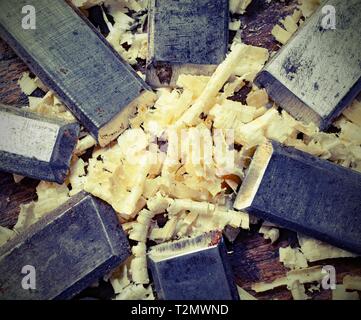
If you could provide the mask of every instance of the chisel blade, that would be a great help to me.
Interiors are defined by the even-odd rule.
[[[63,183],[66,178],[69,168],[73,151],[78,140],[80,128],[77,123],[68,123],[61,120],[44,117],[28,111],[18,108],[0,105],[0,170],[40,180]]]
[[[361,46],[360,35],[361,13],[361,2],[357,0],[329,0],[323,2],[321,6],[269,63],[256,78],[255,83],[259,86],[265,88],[272,99],[296,118],[308,122],[312,121],[322,129],[327,129],[331,124],[352,101],[361,90]],[[335,28],[326,22],[333,11],[335,15]]]
[[[215,231],[193,238],[189,238],[176,241],[169,243],[161,244],[151,248],[148,254],[150,267],[158,297],[163,300],[237,300],[239,299],[231,268],[229,264],[226,249],[222,237],[222,233]]]
[[[245,210],[251,214],[284,227],[310,236],[347,250],[361,254],[361,174],[355,171],[318,158],[293,148],[283,146],[275,142],[269,142],[258,147],[240,189],[234,205],[237,210]]]
[[[33,72],[51,89],[55,92],[81,123],[97,140],[101,146],[105,146],[120,135],[128,126],[130,117],[136,113],[138,104],[153,102],[154,95],[150,88],[107,42],[103,37],[76,8],[72,8],[66,1],[53,1],[50,5],[48,0],[15,0],[13,1],[0,1],[0,35],[28,65]],[[34,29],[24,27],[23,20],[32,18],[22,13],[25,6],[33,8]]]
[[[156,87],[169,86],[175,86],[179,75],[184,73],[198,75],[211,75],[219,64],[225,59],[228,47],[229,9],[228,0],[200,0],[196,1],[188,0],[151,0],[149,4],[149,31],[147,73],[147,82]]]
[[[86,193],[82,192],[72,198],[62,206],[50,213],[41,220],[27,229],[0,248],[0,300],[32,300],[69,299],[92,284],[122,263],[130,254],[129,243],[123,231],[119,225],[115,212],[110,206]]]

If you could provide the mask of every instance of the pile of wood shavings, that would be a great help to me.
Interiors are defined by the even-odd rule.
[[[212,77],[181,75],[175,89],[161,89],[157,91],[157,100],[152,108],[139,107],[137,115],[130,122],[130,128],[121,135],[117,141],[105,148],[99,148],[92,137],[84,131],[73,156],[70,174],[64,186],[41,181],[37,188],[38,200],[22,206],[18,222],[13,230],[0,228],[0,245],[63,203],[79,191],[85,190],[109,203],[117,213],[124,229],[134,243],[131,259],[106,278],[111,282],[118,299],[154,299],[147,268],[146,255],[148,241],[159,243],[216,229],[222,229],[229,225],[235,228],[250,229],[250,224],[258,220],[243,212],[237,212],[232,209],[233,199],[241,183],[256,146],[268,139],[272,139],[322,158],[361,172],[361,102],[355,101],[333,125],[338,133],[322,133],[312,124],[307,124],[297,121],[284,111],[280,111],[269,100],[266,92],[257,88],[252,82],[255,76],[270,58],[267,49],[245,45],[237,40],[232,45],[230,53]],[[104,13],[110,32],[106,40],[133,66],[147,55],[147,39],[144,32],[147,1],[126,0],[122,1],[73,0],[74,4],[84,10],[101,2],[115,21],[111,24]],[[307,299],[304,284],[322,281],[321,267],[308,267],[308,263],[330,258],[351,257],[355,255],[315,240],[299,235],[300,248],[280,248],[280,261],[290,270],[285,277],[268,284],[262,283],[254,284],[252,289],[256,292],[263,292],[284,285],[290,290],[294,299]],[[202,131],[202,138],[212,146],[216,144],[214,132],[218,130],[218,138],[227,150],[235,165],[229,170],[224,171],[224,161],[213,157],[196,165],[179,158],[180,133],[182,129],[190,133],[196,130]],[[28,96],[38,87],[48,93],[42,98],[29,97],[29,111],[70,120],[75,119],[62,103],[37,78],[33,79],[26,72],[18,83]],[[285,43],[296,30],[300,22],[317,7],[317,1],[303,1],[299,9],[291,16],[281,21],[285,29],[275,28],[272,33],[280,43]],[[355,294],[345,290],[360,290],[360,279],[347,277],[338,289],[333,298],[355,298]],[[265,222],[260,230],[265,238],[275,242],[279,235],[279,227]],[[244,104],[232,100],[232,96],[246,86],[252,87]],[[231,1],[230,9],[234,13],[243,13],[251,1]],[[233,131],[236,148],[226,140],[226,132]],[[255,299],[240,287],[240,296],[245,299]],[[82,154],[93,148],[92,155],[89,160],[84,160]],[[186,157],[191,158],[193,150],[189,149]],[[158,224],[158,217],[163,217],[163,224]],[[16,183],[22,178],[15,176]]]

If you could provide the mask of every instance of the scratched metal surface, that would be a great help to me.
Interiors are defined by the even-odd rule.
[[[198,75],[211,75],[219,64],[225,59],[228,48],[228,42],[229,34],[228,30],[229,20],[229,0],[200,0],[196,1],[188,0],[151,0],[149,6],[148,42],[147,77],[147,82],[154,87],[175,86],[179,75],[184,73]]]
[[[327,129],[335,118],[339,116],[343,109],[348,106],[361,90],[361,2],[357,0],[329,0],[324,4],[334,6],[336,10],[336,29],[323,29],[322,24],[324,14],[321,7],[279,52],[266,67],[256,80],[259,85],[266,88],[273,100],[297,118],[308,122],[312,121],[319,124],[322,129]]]
[[[250,289],[253,283],[259,281],[272,281],[279,277],[285,276],[287,270],[279,261],[278,252],[279,248],[297,244],[297,238],[295,232],[281,229],[279,240],[273,244],[263,238],[257,231],[261,225],[252,226],[250,231],[241,230],[240,234],[233,244],[227,243],[229,250],[234,252],[231,256],[231,264],[239,285],[260,299],[271,299],[288,300],[292,299],[291,294],[284,286],[265,293],[256,294]],[[270,34],[274,25],[282,18],[293,12],[298,0],[286,0],[284,4],[278,1],[253,0],[246,13],[241,19],[243,24],[242,31],[243,41],[248,44],[265,47],[271,51],[277,51],[280,47]],[[10,174],[0,173],[0,225],[10,227],[16,223],[19,210],[19,205],[36,199],[36,188],[38,181],[26,178],[20,184],[15,184]],[[23,105],[27,103],[27,98],[21,91],[17,83],[23,72],[28,69],[18,56],[0,38],[0,101],[6,104]],[[334,259],[313,263],[309,265],[333,265],[337,272],[337,279],[340,283],[346,274],[361,275],[361,258],[348,258],[346,259]],[[94,288],[86,290],[80,297],[92,296],[107,300],[112,294],[110,286],[103,283],[105,289],[101,291]],[[331,299],[331,291],[316,292],[308,293],[313,299],[318,300]],[[245,87],[239,92],[232,99],[244,101],[248,92],[249,88]],[[144,71],[145,61],[140,61],[137,67]],[[234,36],[233,31],[230,36]]]
[[[231,269],[227,255],[227,251],[222,237],[222,233],[215,231],[196,237],[158,245],[152,247],[148,253],[149,265],[158,298],[162,300],[239,300],[239,298]],[[196,252],[185,252],[184,249],[189,246]]]
[[[28,64],[40,79],[55,91],[61,99],[72,111],[85,127],[97,138],[99,130],[108,123],[134,100],[148,87],[142,79],[126,64],[104,39],[99,36],[87,22],[83,19],[64,1],[55,1],[50,6],[47,0],[17,0],[13,1],[0,1],[0,34]],[[25,30],[20,23],[22,19],[21,8],[26,4],[32,4],[37,10],[37,28],[33,30]],[[64,42],[72,45],[63,46]]]
[[[188,64],[218,64],[222,62],[226,56],[228,44],[228,17],[229,13],[228,4],[228,0],[200,0],[196,1],[190,0],[152,0],[150,6],[152,9],[149,16],[150,22],[150,61]]]
[[[87,287],[128,258],[130,254],[130,248],[126,235],[120,227],[114,210],[107,204],[84,192],[81,192],[43,219],[0,248],[0,299],[33,300],[66,299],[71,298]],[[42,276],[37,277],[37,290],[23,290],[20,285],[22,277],[21,268],[27,265],[35,266],[37,273]]]
[[[63,183],[67,176],[69,169],[73,151],[77,143],[80,130],[78,122],[70,123],[40,116],[14,107],[4,106],[0,104],[0,169],[4,171],[51,182]]]
[[[247,193],[247,186],[255,180],[252,172],[254,167],[252,163],[242,185],[235,203],[235,208],[246,211],[266,220],[321,240],[350,251],[361,254],[361,174],[355,171],[315,157],[293,148],[285,147],[274,141],[272,144],[260,146],[255,155],[256,162],[255,166],[265,168],[260,184],[256,188],[255,193],[250,202],[241,205]],[[267,161],[261,159],[261,152],[265,152]]]

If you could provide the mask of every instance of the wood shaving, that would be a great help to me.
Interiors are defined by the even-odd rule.
[[[317,9],[320,5],[321,4],[321,0],[300,0],[300,10],[301,10],[304,17],[310,17]]]
[[[268,94],[267,93],[265,89],[258,89],[257,87],[257,89],[250,92],[247,96],[247,97],[246,101],[248,106],[252,106],[258,108],[264,107],[268,104],[269,100]]]
[[[85,137],[79,140],[74,151],[75,155],[80,156],[84,154],[87,150],[95,146],[97,144],[96,140],[90,135],[88,133]]]
[[[55,183],[51,183],[42,181],[38,185],[36,190],[38,198],[37,200],[24,205],[20,205],[20,211],[18,219],[14,229],[17,232],[22,232],[31,225],[35,223],[45,215],[50,212],[54,210],[69,200],[69,190],[66,185],[59,185]]]
[[[23,93],[27,95],[31,95],[38,87],[36,83],[32,77],[31,79],[29,72],[24,72],[22,76],[18,81],[18,85],[19,85]]]
[[[298,238],[299,242],[301,248],[300,249],[303,254],[309,262],[314,262],[322,260],[338,258],[357,257],[357,255],[338,248],[334,247],[330,245],[314,239],[298,234]]]
[[[357,100],[355,100],[350,106],[343,111],[343,115],[350,121],[356,125],[360,127],[361,127],[361,102],[360,102]]]
[[[272,244],[276,242],[278,240],[280,233],[278,228],[268,227],[263,224],[260,229],[258,233],[262,234],[265,240],[271,240],[271,242]]]
[[[31,103],[27,109],[32,112],[45,116],[57,118],[70,122],[76,121],[74,116],[72,114],[56,97],[53,92],[49,91],[41,100],[35,99],[38,101],[35,103]],[[32,101],[30,98],[30,102]]]
[[[343,278],[343,284],[346,290],[356,290],[361,291],[361,276],[357,276],[347,275]]]
[[[279,251],[280,262],[283,263],[285,267],[293,270],[298,269],[307,268],[308,264],[306,258],[299,248],[292,248],[289,246],[285,248],[280,248]]]
[[[298,281],[296,281],[292,283],[288,289],[290,290],[293,298],[293,300],[305,300],[309,299],[309,298],[305,291],[305,286]]]
[[[13,237],[17,234],[13,230],[0,226],[0,246],[2,246],[3,245]]]
[[[221,89],[227,81],[234,73],[234,71],[242,57],[244,51],[247,47],[240,45],[235,45],[230,53],[224,62],[220,64],[207,84],[204,90],[201,95],[196,101],[183,115],[175,124],[177,128],[185,126],[185,125],[190,126],[199,123],[199,117],[202,113],[207,114],[215,98]]]
[[[229,7],[230,5],[230,12],[233,14],[244,14],[248,6],[251,4],[252,0],[230,0]]]
[[[257,74],[263,67],[268,60],[269,56],[268,50],[263,48],[254,46],[248,45],[241,43],[234,42],[232,45],[233,51],[236,47],[240,50],[239,55],[239,59],[237,65],[235,65],[235,70],[234,75],[238,76],[247,81],[252,82]]]
[[[286,286],[291,292],[294,299],[297,300],[302,300],[309,299],[305,292],[304,284],[316,282],[321,282],[325,275],[322,272],[322,268],[318,266],[314,267],[306,268],[298,270],[292,270],[288,272],[285,277],[279,278],[270,283],[262,282],[256,283],[252,285],[252,291],[253,289],[256,293],[269,291],[282,286]]]
[[[242,288],[238,286],[237,287],[238,293],[241,301],[250,301],[259,300],[253,296],[245,290]]]
[[[275,25],[271,32],[271,33],[275,38],[276,40],[282,44],[286,44],[293,35],[298,29],[299,27],[299,23],[302,16],[302,8],[300,12],[300,10],[296,9],[293,13],[292,15],[286,16],[283,20],[282,18],[279,22],[282,26],[282,28],[279,24]]]
[[[359,294],[356,292],[350,292],[346,291],[347,288],[343,285],[337,284],[335,290],[332,290],[332,300],[360,300]]]

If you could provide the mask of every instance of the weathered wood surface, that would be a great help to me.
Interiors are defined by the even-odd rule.
[[[296,234],[290,231],[281,229],[280,239],[274,244],[270,244],[270,240],[265,240],[257,232],[259,225],[254,227],[248,232],[242,230],[235,243],[228,248],[233,251],[231,262],[239,285],[253,294],[250,287],[254,283],[260,281],[272,281],[279,277],[284,276],[287,270],[279,261],[278,252],[279,248],[297,244]],[[253,0],[246,15],[242,16],[242,33],[243,41],[248,44],[266,47],[271,51],[275,51],[280,47],[270,34],[274,25],[278,22],[280,18],[292,13],[296,5],[297,0],[286,1],[286,6],[278,1],[273,1],[269,4],[262,0]],[[19,210],[19,205],[36,199],[35,188],[39,182],[26,178],[19,184],[15,184],[10,174],[0,173],[0,226],[11,227],[16,223]],[[27,98],[22,93],[16,82],[28,68],[1,39],[0,41],[0,102],[15,105],[23,105],[27,103]],[[333,265],[337,272],[337,279],[340,283],[346,274],[361,275],[361,258],[350,258],[346,259],[334,259],[310,265]],[[290,293],[286,288],[282,287],[275,290],[255,295],[260,299],[280,299],[284,300],[293,299]],[[105,294],[95,289],[87,290],[87,293],[104,298],[108,297],[111,293],[108,285]],[[330,290],[312,294],[313,299],[328,299],[332,296]],[[233,98],[243,101],[247,93],[247,86]],[[144,69],[144,61],[139,63],[139,67]]]

